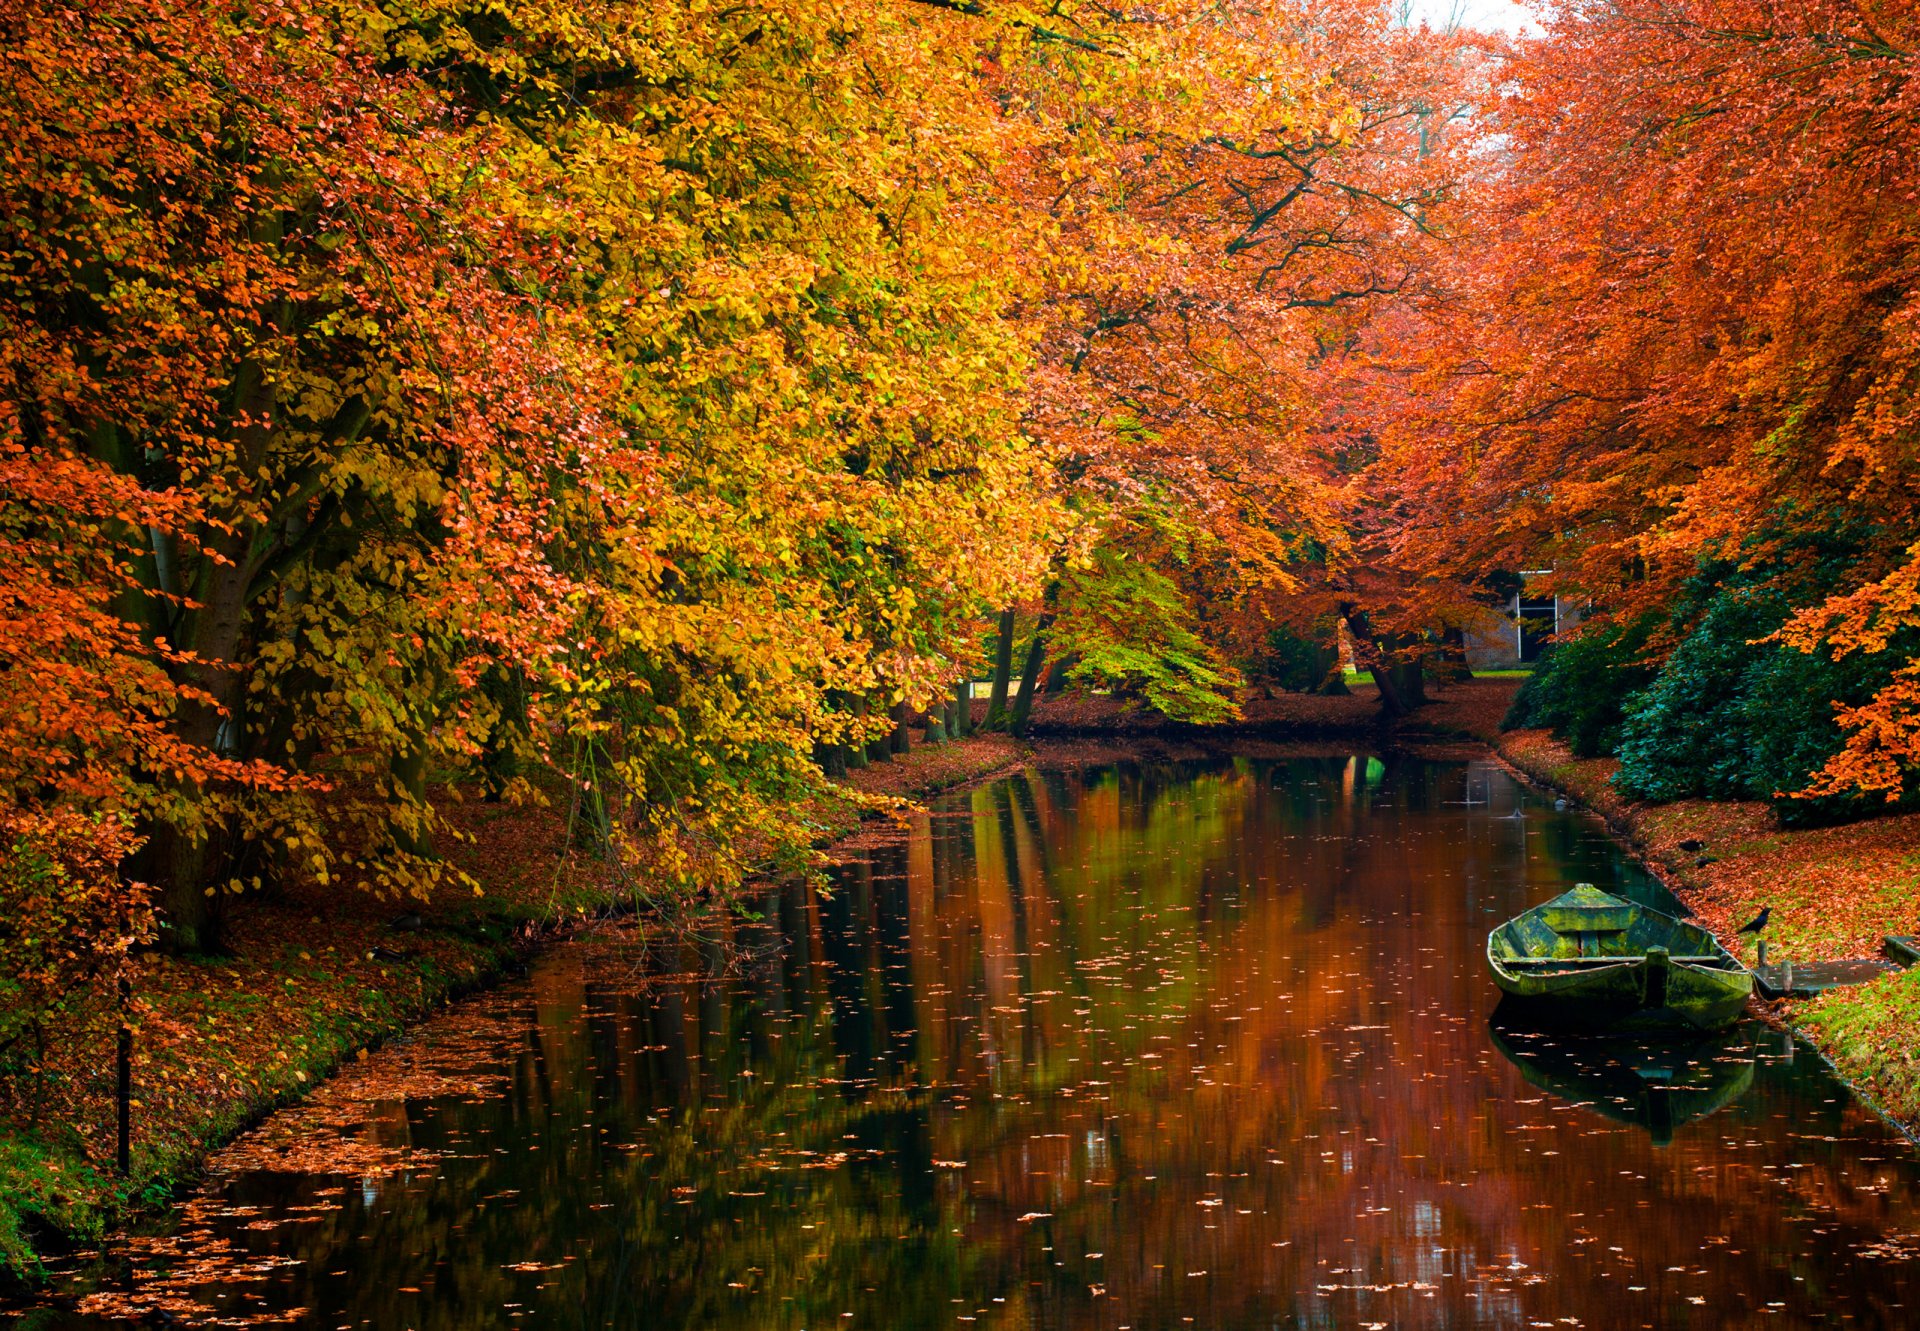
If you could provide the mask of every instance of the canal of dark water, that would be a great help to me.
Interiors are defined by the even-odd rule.
[[[104,1326],[131,1312],[176,1324],[402,1328],[1078,1328],[1903,1326],[1920,1325],[1920,1173],[1913,1148],[1781,1033],[1750,1021],[1721,1036],[1632,1042],[1539,1034],[1502,1023],[1482,952],[1488,929],[1576,881],[1665,901],[1589,816],[1555,811],[1495,765],[1357,756],[1033,770],[937,800],[905,830],[868,835],[821,890],[771,889],[745,918],[670,950],[614,938],[550,951],[525,980],[468,1004],[370,1059],[238,1144],[167,1229],[69,1286],[88,1310],[35,1313],[36,1327]]]

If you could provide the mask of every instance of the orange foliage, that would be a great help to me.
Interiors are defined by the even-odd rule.
[[[1209,648],[1242,650],[1261,636],[1274,598],[1296,594],[1304,574],[1346,546],[1335,470],[1317,450],[1318,364],[1361,315],[1411,292],[1429,259],[1428,213],[1450,195],[1464,139],[1454,131],[1480,66],[1463,36],[1394,26],[1377,4],[1311,0],[1283,6],[1173,4],[1098,27],[1098,46],[1128,59],[1047,48],[1045,62],[995,62],[1000,94],[1032,128],[1013,160],[1012,186],[1029,211],[1036,296],[1023,311],[1040,343],[1028,426],[1053,448],[1084,524],[1079,539],[1116,548],[1120,557],[1094,563],[1095,577],[1132,560],[1168,580]],[[1068,640],[1098,638],[1094,603],[1067,584]]]
[[[1865,527],[1852,580],[1801,614],[1786,636],[1797,647],[1875,651],[1916,616],[1914,531],[1920,520],[1913,417],[1920,348],[1912,309],[1920,145],[1900,127],[1913,107],[1916,16],[1911,6],[1826,0],[1578,0],[1560,7],[1544,38],[1517,41],[1503,68],[1505,94],[1483,111],[1477,176],[1443,221],[1454,242],[1429,291],[1372,330],[1363,427],[1382,449],[1366,483],[1379,564],[1434,605],[1466,600],[1475,580],[1492,569],[1555,568],[1559,582],[1621,612],[1662,606],[1705,559],[1726,559],[1787,578],[1797,577],[1796,534]],[[1846,719],[1855,737],[1828,771],[1825,788],[1899,788],[1901,769],[1920,756],[1912,674]]]

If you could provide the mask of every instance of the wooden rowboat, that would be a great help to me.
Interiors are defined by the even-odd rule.
[[[1753,986],[1752,974],[1706,929],[1608,894],[1584,883],[1494,929],[1488,938],[1487,957],[1496,985],[1536,1017],[1581,1026],[1678,1024],[1715,1031],[1732,1024],[1742,1014]]]

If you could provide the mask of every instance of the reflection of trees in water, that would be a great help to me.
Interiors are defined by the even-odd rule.
[[[331,1318],[432,1328],[496,1324],[503,1304],[524,1304],[540,1326],[765,1327],[950,1326],[959,1314],[996,1326],[1351,1325],[1361,1317],[1475,1324],[1616,1309],[1626,1284],[1647,1285],[1645,1309],[1809,1302],[1810,1269],[1913,1219],[1908,1202],[1878,1184],[1873,1150],[1805,1139],[1861,1132],[1861,1120],[1829,1084],[1774,1071],[1657,1151],[1648,1135],[1532,1089],[1489,1042],[1480,942],[1493,924],[1612,854],[1565,818],[1508,816],[1518,792],[1497,768],[1367,758],[1121,766],[1090,773],[1031,772],[941,801],[906,834],[873,843],[821,897],[798,885],[769,889],[735,935],[742,963],[693,947],[673,980],[630,974],[618,954],[568,950],[546,960],[526,987],[527,1033],[502,1094],[413,1106],[391,1131],[457,1156],[428,1179],[391,1181],[297,1227],[237,1235],[254,1248],[309,1253],[301,1287]],[[340,1190],[338,1180],[251,1176],[235,1195],[276,1210]],[[1896,1268],[1839,1292],[1864,1316],[1902,1296]]]

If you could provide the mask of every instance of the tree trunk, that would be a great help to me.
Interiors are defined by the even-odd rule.
[[[495,704],[498,712],[494,725],[483,746],[482,762],[486,803],[498,803],[512,782],[523,774],[523,755],[529,735],[526,682],[523,673],[517,669],[496,665],[488,669],[482,681],[482,689]]]
[[[946,742],[947,738],[946,718],[947,706],[941,703],[936,703],[925,713],[924,741],[929,744],[940,744]]]
[[[223,724],[239,694],[238,661],[246,627],[248,537],[241,531],[214,532],[208,543],[221,558],[203,560],[201,577],[193,595],[199,605],[182,616],[180,642],[193,655],[179,670],[182,681],[204,692],[212,701],[183,700],[175,716],[175,732],[185,743],[210,752],[218,749]],[[208,808],[210,825],[198,833],[164,824],[154,829],[150,860],[161,891],[162,941],[170,952],[213,953],[221,947],[222,902],[228,846],[217,810]],[[204,783],[187,780],[197,788],[181,797],[204,807],[212,801]]]
[[[972,729],[972,720],[971,713],[973,681],[969,675],[956,683],[950,732],[957,738],[970,734]]]
[[[847,751],[846,763],[849,770],[859,770],[868,767],[867,750],[864,741],[851,737],[846,747]],[[862,696],[852,700],[851,713],[857,719],[863,719],[867,715],[868,705],[866,697]]]
[[[1380,644],[1388,675],[1403,715],[1427,703],[1424,686],[1425,671],[1421,657],[1414,654],[1418,646],[1418,640],[1408,636],[1395,634],[1390,636]]]
[[[867,760],[871,763],[886,762],[892,759],[892,732],[884,731],[868,739],[865,748]],[[861,715],[870,715],[871,701],[863,698]]]
[[[1448,683],[1468,682],[1474,678],[1469,664],[1464,628],[1457,626],[1450,626],[1443,630],[1441,638],[1441,650],[1434,663],[1433,674],[1438,681]]]
[[[423,858],[434,858],[434,850],[429,821],[430,813],[427,793],[428,743],[423,731],[405,736],[402,746],[391,755],[389,762],[396,800],[407,805],[407,817],[403,820],[389,816],[387,824],[389,834],[396,848],[406,854]]]
[[[116,1039],[116,1145],[115,1156],[117,1173],[123,1179],[131,1177],[131,1129],[133,1033],[125,1018],[126,995],[121,996],[123,1012]],[[123,979],[119,982],[124,989],[127,982]]]
[[[846,776],[848,768],[845,746],[835,743],[819,743],[814,746],[813,759],[825,777],[832,780],[839,780]]]
[[[573,843],[577,848],[603,855],[608,851],[612,838],[612,813],[606,798],[606,783],[590,739],[581,747],[576,747],[575,769],[572,774],[574,803],[569,815],[572,825]]]
[[[131,1121],[133,1090],[132,1066],[134,1037],[130,1024],[131,984],[127,971],[129,958],[124,946],[119,955],[115,986],[117,1010],[115,1101],[116,1115],[116,1167],[120,1178],[125,1179],[131,1177]],[[129,937],[131,932],[128,916],[126,886],[122,884],[118,924],[123,938]]]
[[[1402,708],[1408,712],[1424,705],[1429,701],[1425,694],[1423,664],[1418,660],[1402,660],[1396,659],[1388,668]]]
[[[992,687],[984,727],[990,730],[1003,728],[1005,724],[1014,646],[1013,638],[1017,622],[1015,610],[1010,608],[1003,611],[999,619],[992,679]]]
[[[254,544],[261,528],[235,514],[232,521],[211,525],[191,595],[195,607],[181,612],[174,641],[190,655],[177,669],[180,681],[204,693],[210,701],[184,700],[175,716],[175,733],[187,743],[210,751],[219,749],[224,721],[235,715],[243,682],[238,668],[248,631]],[[227,836],[201,782],[191,782],[202,788],[184,793],[184,798],[206,809],[213,826],[197,835],[164,825],[156,829],[150,860],[157,870],[164,946],[175,952],[213,952],[221,946],[222,891],[228,865]],[[233,378],[236,446],[227,479],[241,502],[257,485],[277,429],[278,388],[261,363],[252,359],[241,363]],[[291,304],[283,298],[276,303],[268,324],[284,328],[291,320]],[[160,547],[156,547],[156,576],[164,570]],[[270,240],[278,239],[278,221],[270,223]]]
[[[892,712],[894,723],[890,746],[893,755],[905,755],[911,751],[911,707],[904,697],[893,705]]]
[[[845,743],[821,741],[814,744],[813,759],[827,778],[836,780],[844,778],[848,771],[848,747]],[[844,692],[830,688],[825,695],[826,706],[833,712],[847,711],[848,699]]]
[[[1041,665],[1045,655],[1047,631],[1052,617],[1043,615],[1036,626],[1023,669],[1019,693],[1013,705],[1009,723],[1009,731],[1017,737],[1023,737],[1027,732]]]
[[[1067,676],[1077,662],[1077,657],[1071,653],[1055,658],[1049,668],[1044,691],[1049,696],[1056,695],[1064,691],[1067,683]]]
[[[1383,716],[1396,717],[1408,715],[1423,700],[1410,697],[1404,689],[1405,673],[1396,673],[1380,643],[1373,636],[1366,612],[1349,604],[1341,606],[1341,614],[1347,625],[1353,641],[1356,661],[1360,668],[1370,672],[1377,684]]]

